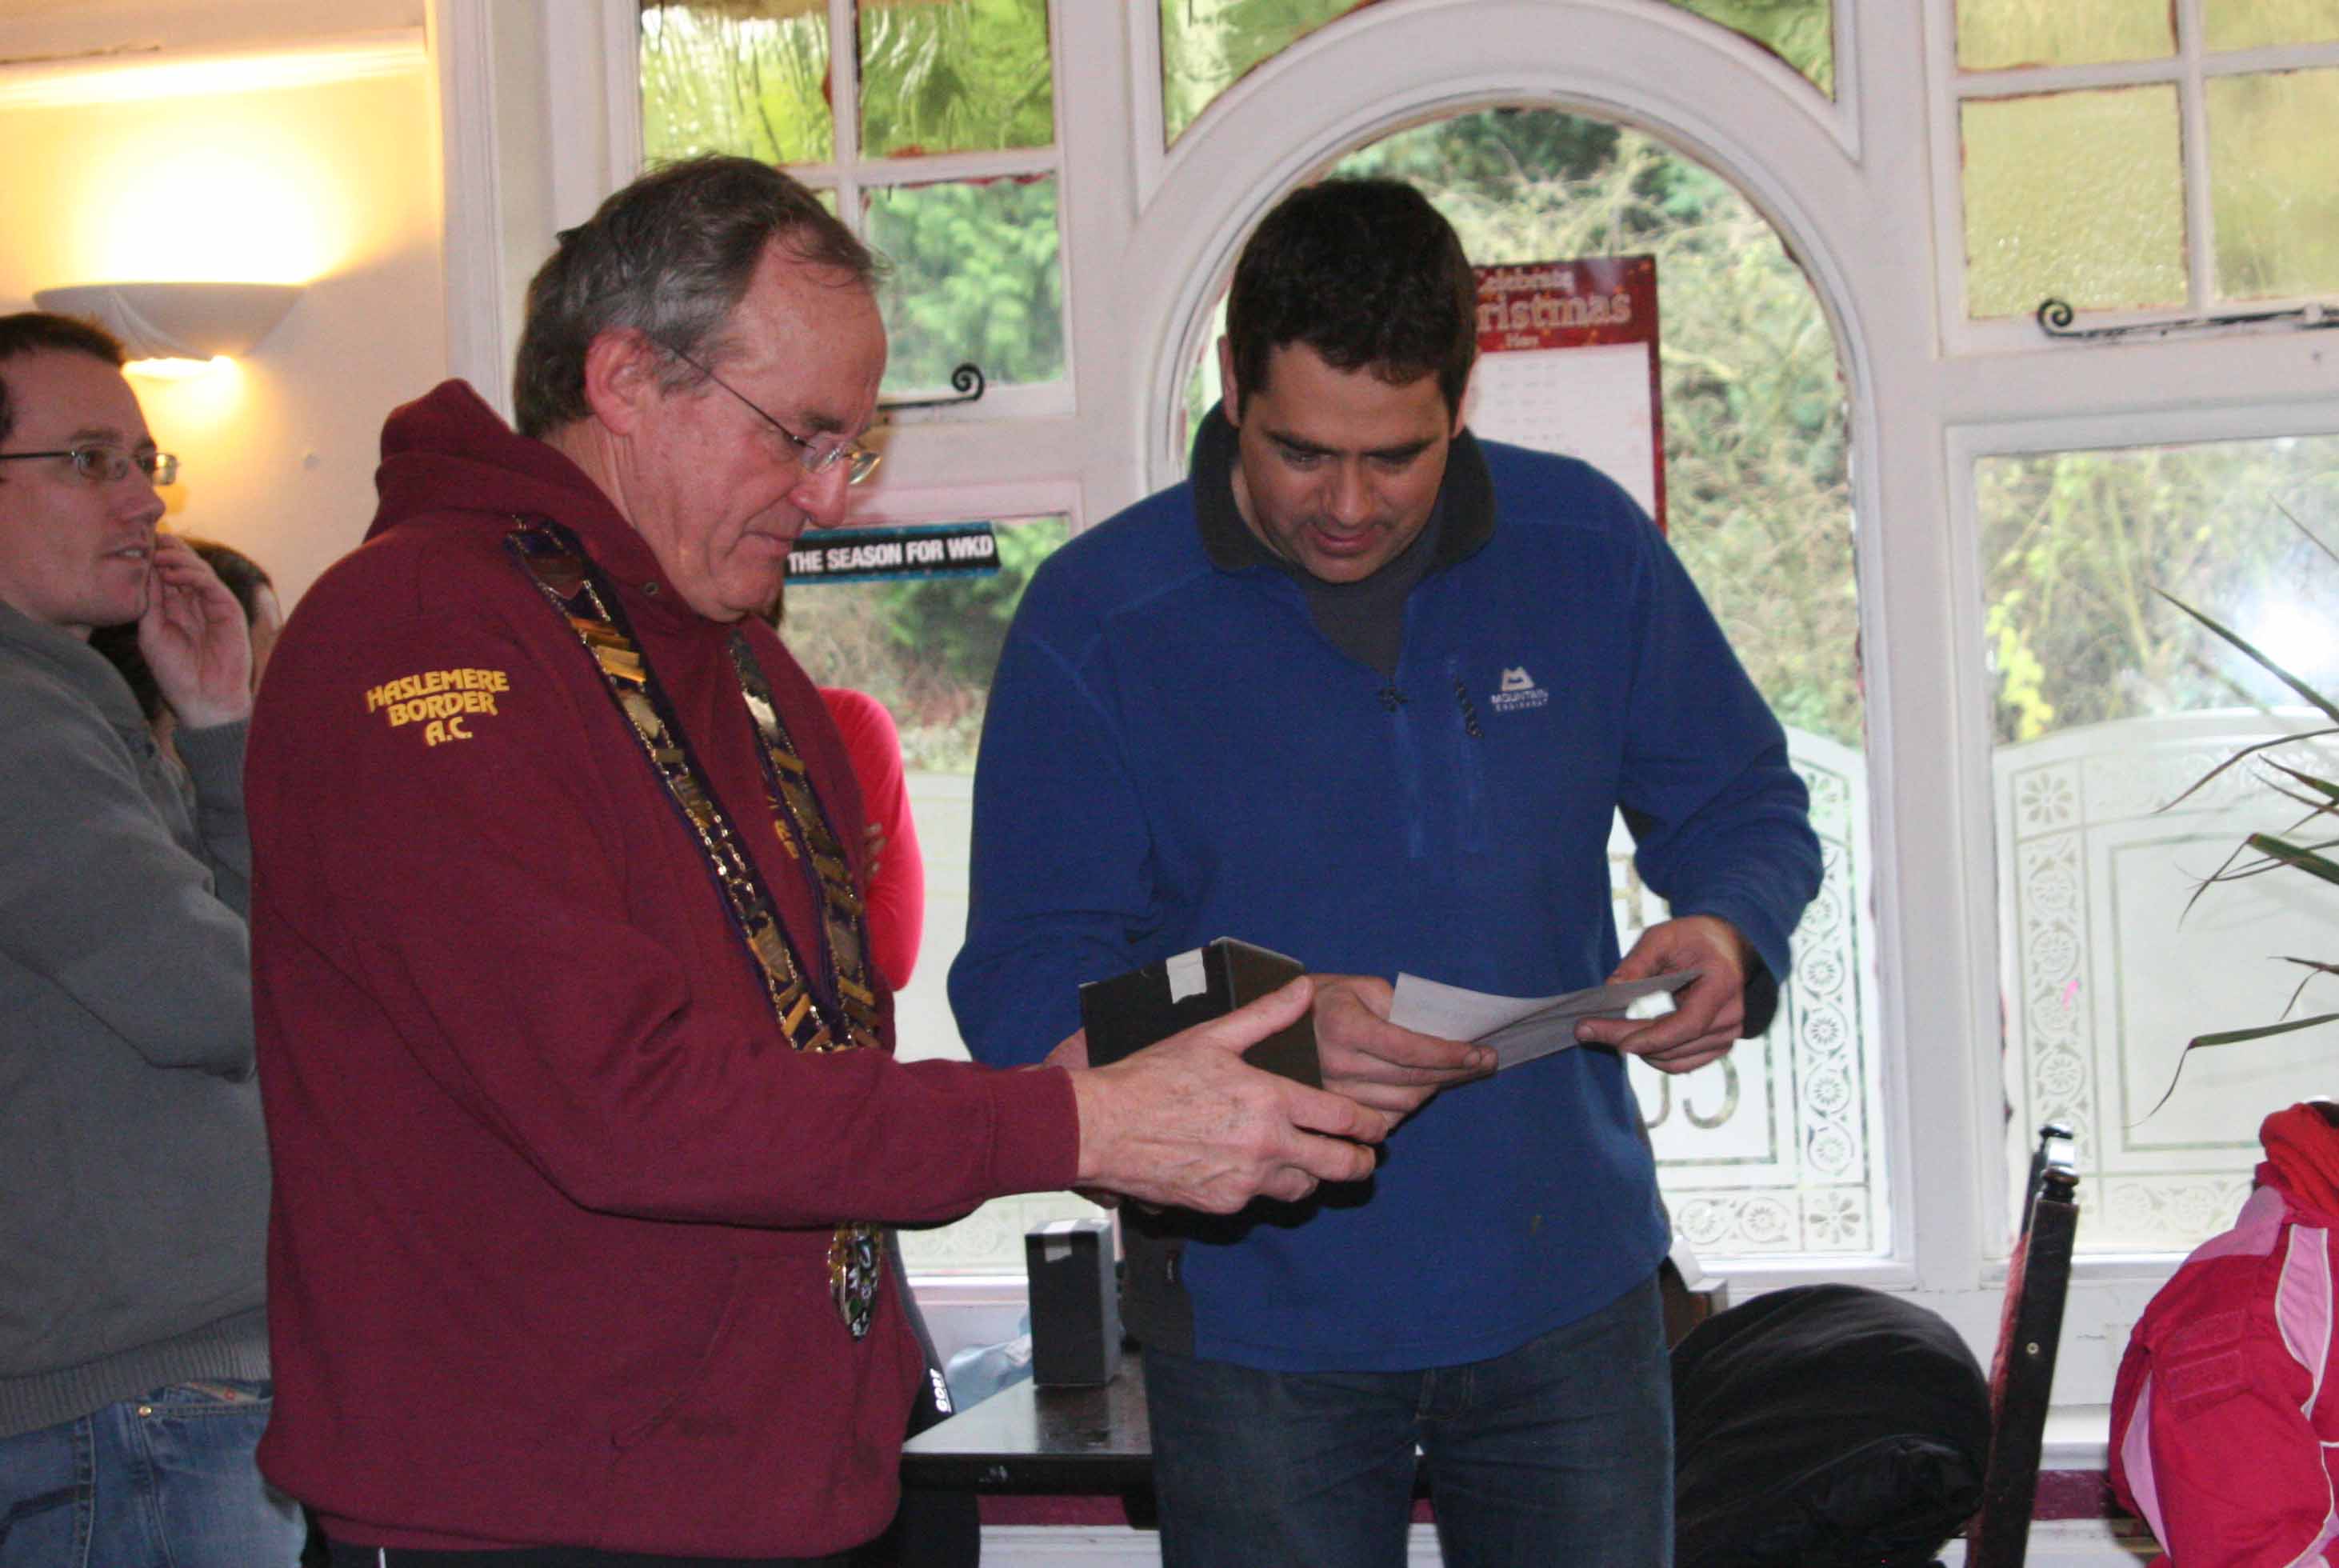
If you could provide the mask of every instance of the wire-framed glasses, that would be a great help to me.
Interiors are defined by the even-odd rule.
[[[155,486],[168,485],[174,482],[181,459],[174,454],[151,450],[129,451],[113,444],[91,442],[60,449],[7,453],[0,453],[0,462],[42,459],[68,459],[77,475],[92,483],[117,483],[135,468]]]
[[[874,472],[882,460],[882,454],[850,439],[831,443],[806,439],[795,434],[765,409],[691,356],[668,347],[666,351],[695,369],[762,419],[791,444],[798,461],[808,474],[822,474],[840,462],[848,463],[847,485],[860,485]]]

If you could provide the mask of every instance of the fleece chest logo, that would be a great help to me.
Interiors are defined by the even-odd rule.
[[[415,725],[426,747],[474,738],[473,724],[480,717],[497,715],[497,695],[509,692],[508,676],[503,670],[468,667],[418,672],[365,690],[365,712],[380,714],[391,729]]]
[[[1537,685],[1525,666],[1514,666],[1502,669],[1498,690],[1489,698],[1491,709],[1497,714],[1517,712],[1544,706],[1550,701],[1548,689]]]

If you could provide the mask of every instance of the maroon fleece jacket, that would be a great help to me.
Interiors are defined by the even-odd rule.
[[[855,1343],[830,1303],[825,1258],[834,1221],[943,1221],[995,1195],[1064,1187],[1075,1174],[1077,1120],[1067,1075],[893,1060],[889,1001],[882,1050],[798,1055],[783,1038],[699,853],[575,636],[504,549],[516,518],[552,518],[572,529],[610,577],[709,777],[799,943],[814,952],[807,881],[770,829],[752,729],[718,626],[687,608],[638,536],[565,456],[510,432],[467,386],[450,382],[390,418],[370,538],[305,595],[277,649],[252,731],[247,790],[255,861],[253,958],[261,1075],[274,1169],[269,1262],[276,1401],[262,1467],[345,1541],[441,1549],[563,1543],[624,1552],[744,1556],[826,1553],[876,1533],[894,1508],[898,1448],[921,1363],[889,1281],[870,1335]],[[861,854],[859,794],[815,688],[761,625],[748,635],[843,842]]]

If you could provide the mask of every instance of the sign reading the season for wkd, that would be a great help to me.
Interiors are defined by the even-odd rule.
[[[787,575],[790,584],[978,576],[995,573],[1001,565],[992,523],[973,523],[808,532],[798,538],[788,557]]]
[[[1663,528],[1665,522],[1662,404],[1655,259],[1643,255],[1478,267],[1477,333],[1480,351],[1467,424],[1477,436],[1584,459],[1622,486]]]

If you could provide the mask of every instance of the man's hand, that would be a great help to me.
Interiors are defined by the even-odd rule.
[[[1493,1072],[1496,1056],[1490,1048],[1418,1033],[1387,1021],[1394,993],[1387,981],[1372,976],[1315,976],[1314,1030],[1326,1088],[1381,1113],[1391,1130],[1440,1089]]]
[[[1383,1138],[1387,1124],[1380,1113],[1337,1094],[1309,1088],[1248,1066],[1239,1052],[1296,1021],[1310,1005],[1314,987],[1303,978],[1229,1014],[1185,1031],[1110,1066],[1071,1071],[1081,1130],[1076,1188],[1109,1189],[1150,1203],[1230,1214],[1257,1195],[1296,1202],[1323,1183],[1360,1180],[1375,1169],[1369,1144]],[[1075,1035],[1051,1055],[1060,1065],[1085,1054],[1085,1037]]]
[[[1646,930],[1610,978],[1612,983],[1696,967],[1704,972],[1674,996],[1675,1011],[1656,1020],[1602,1019],[1586,1021],[1576,1029],[1579,1042],[1604,1045],[1641,1057],[1652,1066],[1673,1074],[1690,1071],[1724,1056],[1738,1039],[1744,1021],[1743,991],[1752,962],[1746,940],[1727,922],[1713,916],[1691,916],[1663,922]]]
[[[168,534],[156,535],[148,608],[139,623],[139,646],[163,695],[186,729],[200,729],[247,718],[252,708],[249,627],[239,603],[205,562],[183,540]]]

